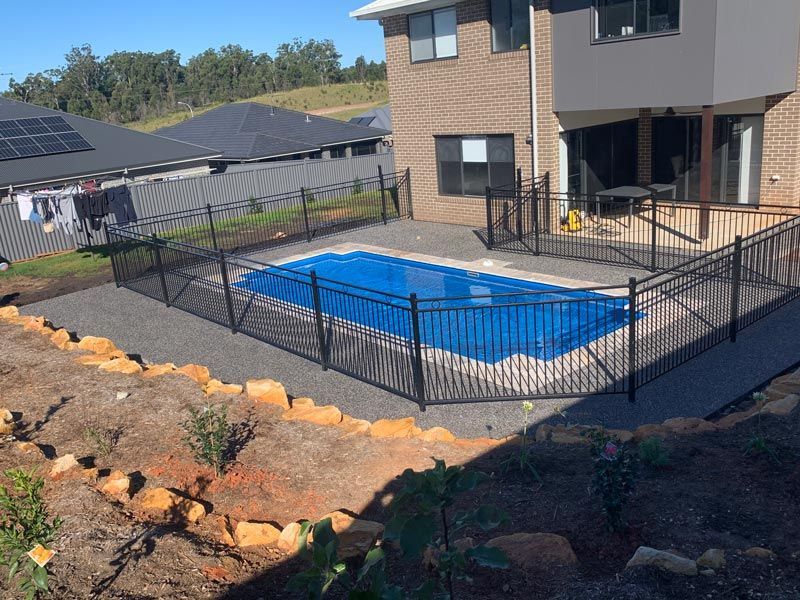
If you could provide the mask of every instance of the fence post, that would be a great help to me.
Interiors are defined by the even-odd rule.
[[[742,239],[741,235],[737,235],[735,239],[732,269],[731,298],[730,305],[730,319],[729,330],[730,342],[736,342],[738,329],[740,296],[741,290],[742,254]]]
[[[521,242],[523,241],[523,231],[522,208],[522,169],[518,168],[516,173],[515,198],[515,202],[517,239]]]
[[[223,250],[218,249],[220,269],[223,285],[224,298],[229,321],[229,328],[233,334],[237,333],[236,322],[233,306],[228,273],[227,266]]]
[[[486,188],[486,206],[487,228],[487,244],[491,250],[494,246],[494,233],[493,224],[492,201],[492,196],[491,189],[488,185]]]
[[[411,293],[409,297],[410,308],[412,324],[413,346],[414,353],[412,367],[414,387],[416,398],[419,405],[420,411],[424,412],[426,408],[423,368],[418,307],[417,294]]]
[[[214,250],[219,248],[217,241],[214,222],[212,212],[212,208],[210,204],[211,203],[207,203],[206,208],[208,217],[212,243]]]
[[[657,201],[654,195],[651,200],[652,204],[651,215],[651,245],[650,268],[650,272],[656,272],[657,270]]]
[[[316,272],[312,269],[310,273],[314,311],[318,340],[320,351],[320,360],[323,372],[328,369],[328,362],[326,338],[322,311],[321,308],[321,299]]]
[[[412,221],[414,219],[413,210],[412,196],[411,187],[411,174],[410,167],[407,167],[405,174],[407,190],[407,197],[409,217]]]
[[[116,246],[111,240],[108,229],[108,224],[104,221],[103,223],[107,246],[108,246],[109,256],[116,287],[121,288],[120,279],[116,262]]]
[[[168,291],[162,259],[160,250],[159,241],[155,233],[153,233],[151,237],[153,243],[156,266],[158,270],[160,282],[165,305],[168,307],[170,306]]]
[[[629,279],[629,285],[628,306],[629,310],[628,337],[628,400],[633,404],[636,400],[636,377],[637,371],[636,348],[637,344],[636,335],[637,292],[637,280],[634,276]]]
[[[311,231],[309,223],[309,219],[307,203],[306,192],[305,188],[301,186],[300,191],[303,211],[304,221],[306,231],[307,243],[312,241]]]
[[[381,201],[381,211],[383,223],[385,226],[387,223],[387,209],[385,191],[385,184],[383,172],[381,165],[378,165],[378,173],[380,185]]]
[[[538,256],[540,254],[539,237],[539,202],[540,200],[539,187],[534,179],[531,188],[532,216],[533,220],[534,242],[534,254]]]

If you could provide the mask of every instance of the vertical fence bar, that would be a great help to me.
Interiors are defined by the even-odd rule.
[[[493,225],[492,202],[492,194],[491,189],[488,185],[486,188],[486,205],[487,227],[487,244],[491,250],[494,246],[494,232]]]
[[[224,296],[231,332],[235,334],[237,331],[235,316],[231,294],[228,274],[227,265],[223,251],[220,248],[219,253],[219,263],[222,279]]]
[[[108,248],[109,256],[116,287],[120,289],[120,279],[116,262],[116,242],[112,243],[108,229],[108,224],[104,221],[103,225]]]
[[[741,235],[737,235],[735,239],[732,268],[731,289],[729,334],[730,342],[736,342],[739,323],[739,309],[741,289],[742,253],[742,239]]]
[[[407,167],[405,173],[405,177],[407,192],[407,198],[409,217],[412,221],[414,218],[413,207],[411,187],[411,174],[410,167]]]
[[[413,344],[413,349],[414,353],[412,370],[415,394],[420,410],[424,412],[426,410],[424,380],[423,373],[423,365],[421,347],[418,305],[417,295],[413,292],[409,297],[412,326]]]
[[[658,214],[655,193],[651,199],[652,206],[651,213],[651,219],[650,262],[650,272],[657,272],[657,224]]]
[[[628,308],[629,312],[628,335],[628,400],[633,404],[636,400],[636,378],[637,368],[636,347],[637,343],[636,339],[637,285],[637,280],[634,276],[629,279],[629,287]]]
[[[516,173],[515,194],[515,202],[517,239],[521,242],[523,241],[523,231],[522,208],[522,169],[518,168]]]
[[[534,255],[540,255],[539,236],[539,204],[540,196],[538,183],[534,180],[531,187],[532,216],[533,221],[534,243]]]
[[[156,265],[157,267],[165,305],[169,308],[170,304],[164,269],[160,250],[159,241],[155,233],[151,237],[152,240]]]
[[[301,187],[300,190],[303,212],[304,222],[306,233],[307,242],[311,243],[312,237],[309,222],[308,208],[307,204],[306,191],[304,187]]]
[[[212,207],[210,203],[207,203],[206,207],[209,224],[210,231],[212,243],[214,250],[219,248],[217,241],[215,228],[212,211]]]
[[[380,188],[381,202],[381,212],[383,224],[386,225],[387,223],[387,212],[386,197],[385,182],[382,167],[378,164],[378,172]]]
[[[325,331],[322,311],[321,306],[321,299],[316,272],[312,269],[310,273],[314,311],[320,355],[321,366],[323,371],[328,370],[328,356]]]

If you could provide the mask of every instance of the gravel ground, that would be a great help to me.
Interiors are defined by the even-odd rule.
[[[319,404],[332,403],[355,417],[370,419],[416,416],[421,427],[444,426],[461,436],[502,436],[519,429],[521,412],[517,402],[430,407],[422,414],[414,403],[332,371],[323,372],[318,365],[206,321],[127,290],[106,285],[26,306],[22,313],[42,315],[80,335],[98,335],[111,338],[122,348],[152,362],[198,363],[208,365],[214,375],[227,381],[242,382],[248,378],[269,377],[282,381],[291,395],[313,397]],[[639,390],[636,404],[631,405],[622,396],[594,396],[573,400],[537,401],[536,422],[552,418],[555,408],[565,409],[570,422],[601,422],[610,427],[630,427],[675,416],[706,416],[794,364],[800,357],[800,302],[794,302],[740,333],[737,344],[723,343]],[[486,250],[468,227],[404,221],[280,249],[255,256],[263,260],[276,259],[343,242],[356,242],[470,261],[486,258],[511,262],[512,268],[607,284],[626,282],[629,276],[645,276],[645,271]]]

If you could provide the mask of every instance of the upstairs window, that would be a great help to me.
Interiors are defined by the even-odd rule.
[[[530,39],[529,0],[491,0],[492,47],[494,52],[501,52],[529,48]]]
[[[436,138],[436,147],[439,187],[439,192],[444,195],[484,196],[486,187],[497,187],[515,183],[513,136],[448,136]]]
[[[596,0],[596,39],[600,40],[621,37],[662,33],[675,31],[679,30],[680,16],[680,0]]]
[[[448,58],[457,56],[457,32],[456,11],[455,6],[441,9],[409,15],[409,30],[411,54],[411,61],[416,62]]]

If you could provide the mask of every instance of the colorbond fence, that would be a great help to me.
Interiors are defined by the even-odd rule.
[[[299,192],[302,187],[311,188],[375,177],[380,166],[384,173],[394,173],[394,155],[390,153],[339,159],[307,161],[293,161],[280,165],[239,172],[129,186],[132,202],[131,213],[135,220],[204,207],[210,202],[217,204],[245,202],[250,198],[260,198]],[[39,255],[75,249],[87,245],[85,233],[78,232],[71,236],[60,230],[46,235],[39,226],[31,222],[20,221],[16,202],[0,203],[0,258],[9,261],[25,260]],[[88,242],[94,245],[106,243],[104,231],[94,232]],[[113,225],[116,221],[111,214],[107,222]]]

